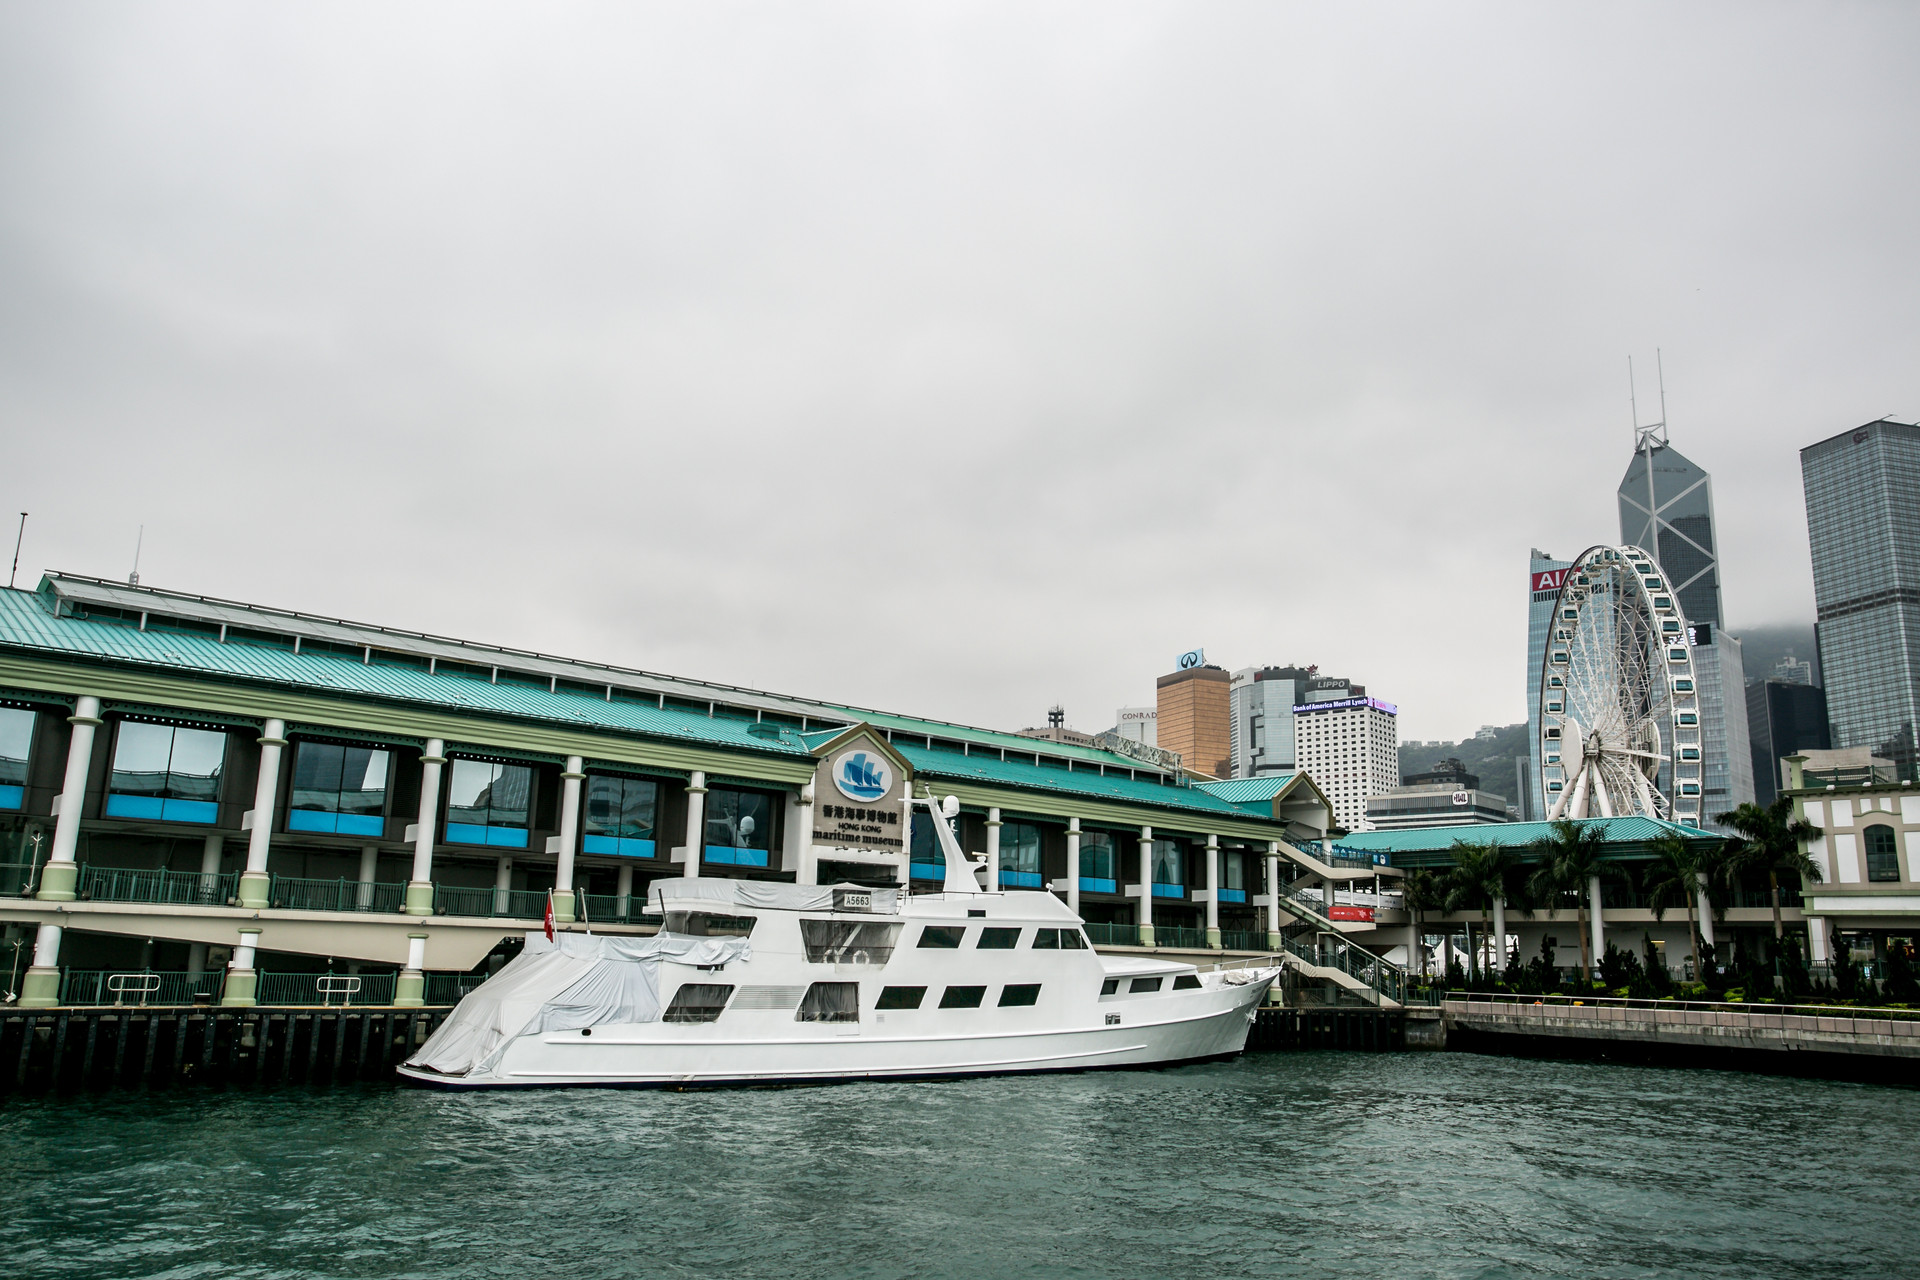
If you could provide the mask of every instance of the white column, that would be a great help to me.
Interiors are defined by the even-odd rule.
[[[224,855],[224,837],[218,833],[210,833],[204,838],[200,871],[202,877],[199,896],[202,905],[226,905],[226,898],[218,893],[220,873]],[[204,959],[204,945],[202,949]]]
[[[1698,875],[1699,885],[1697,896],[1697,910],[1701,940],[1708,945],[1716,945],[1713,930],[1713,912],[1707,889],[1707,876],[1703,873]]]
[[[408,954],[406,966],[396,978],[394,1004],[399,1007],[417,1007],[424,1004],[425,977],[424,972],[427,935],[423,933],[408,934]]]
[[[1600,877],[1596,875],[1589,880],[1590,910],[1590,924],[1592,955],[1592,962],[1597,970],[1604,952],[1604,927],[1602,905],[1602,889]]]
[[[1493,928],[1495,937],[1494,964],[1497,970],[1504,971],[1508,958],[1505,906],[1504,896],[1496,896],[1492,904]]]
[[[242,893],[242,905],[260,905],[265,903],[265,878],[277,795],[281,749],[287,745],[284,722],[279,719],[266,719],[262,736],[258,740],[261,749],[251,821],[246,871],[242,883],[249,877],[261,877],[260,903],[247,902],[247,893]]]
[[[377,873],[378,846],[363,846],[360,852],[358,879],[360,886],[358,893],[358,907],[362,910],[370,910],[373,905],[374,885]]]
[[[1206,942],[1208,947],[1218,949],[1222,945],[1218,914],[1220,883],[1220,852],[1217,834],[1208,834],[1206,849],[1206,886],[1208,897],[1206,908]]]
[[[432,860],[437,831],[439,790],[442,768],[446,762],[444,740],[428,739],[422,755],[422,773],[417,826],[414,833],[415,845],[411,880],[407,886],[405,910],[407,914],[429,916],[433,912]]]
[[[496,877],[493,908],[495,915],[500,916],[507,914],[514,861],[510,855],[498,855],[496,862]]]
[[[987,891],[996,892],[1000,889],[1000,833],[1002,825],[999,808],[989,808],[986,825]]]
[[[1080,818],[1069,818],[1067,834],[1067,905],[1078,916],[1080,909],[1080,851],[1081,835]]]
[[[569,923],[577,917],[573,895],[575,862],[579,841],[581,789],[584,778],[584,760],[580,755],[568,756],[562,774],[562,789],[553,908],[556,921]]]
[[[1139,916],[1140,943],[1144,946],[1154,946],[1152,878],[1153,844],[1153,832],[1151,827],[1143,825],[1140,830],[1140,894],[1141,904]]]
[[[707,792],[705,771],[692,771],[687,789],[686,860],[683,875],[692,878],[700,877],[704,847],[704,798]]]
[[[799,790],[795,811],[797,830],[793,838],[794,846],[797,851],[796,884],[818,884],[817,860],[812,840],[814,815],[815,793],[813,785],[808,783]],[[903,823],[903,844],[911,844],[911,807],[909,803]]]
[[[1265,881],[1268,898],[1268,944],[1270,948],[1278,948],[1281,931],[1281,918],[1279,870],[1278,841],[1270,841],[1265,862]]]
[[[623,920],[630,914],[630,900],[632,893],[634,870],[631,864],[622,864],[618,870],[616,889],[618,913]]]
[[[100,699],[87,694],[77,699],[74,714],[68,718],[72,728],[63,785],[48,864],[42,869],[38,899],[69,902],[75,898],[78,874],[75,859],[96,728],[100,723]]]
[[[239,943],[233,949],[224,982],[221,1003],[225,1007],[249,1007],[257,1004],[258,976],[256,969],[256,950],[261,931],[256,928],[239,929]]]

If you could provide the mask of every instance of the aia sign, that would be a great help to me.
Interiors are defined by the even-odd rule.
[[[1533,592],[1558,591],[1563,585],[1567,570],[1561,569],[1531,574]]]

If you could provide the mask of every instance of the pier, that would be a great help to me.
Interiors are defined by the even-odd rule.
[[[1538,995],[1448,992],[1441,1007],[1444,1045],[1454,1049],[1560,1056],[1585,1056],[1676,1065],[1703,1065],[1776,1072],[1920,1081],[1920,1010]]]
[[[312,1084],[391,1080],[395,1066],[426,1040],[451,1011],[450,1007],[294,1007],[227,1009],[204,1006],[135,1006],[12,1009],[0,1014],[0,1092],[17,1093],[60,1089],[163,1088],[191,1084],[251,1088],[289,1083]]]

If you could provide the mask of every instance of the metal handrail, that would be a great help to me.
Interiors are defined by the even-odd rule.
[[[191,905],[228,905],[237,892],[238,872],[179,872],[160,869],[98,868],[87,864],[79,869],[76,894],[85,900]]]
[[[343,975],[327,974],[319,977],[316,982],[316,988],[321,997],[321,1002],[324,1007],[330,1004],[331,994],[342,994],[344,1006],[351,1003],[351,998],[360,992],[362,981],[360,975]]]
[[[363,881],[345,878],[331,879],[299,878],[274,874],[269,891],[270,902],[275,908],[301,910],[351,911],[392,913],[403,909],[406,884]]]
[[[147,996],[157,992],[161,986],[160,974],[149,972],[132,973],[114,973],[107,976],[106,985],[109,992],[115,996],[114,1005],[118,1007],[123,1005],[127,994],[134,994],[140,997],[139,1004],[143,1006],[147,1003]]]

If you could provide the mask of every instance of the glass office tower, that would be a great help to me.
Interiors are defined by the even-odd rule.
[[[1810,445],[1801,454],[1817,612],[1816,632],[1826,689],[1829,726],[1834,747],[1865,747],[1897,764],[1902,778],[1916,778],[1916,725],[1920,723],[1920,427],[1883,419]]]
[[[1738,640],[1723,634],[1710,475],[1668,445],[1663,427],[1643,429],[1618,492],[1622,543],[1646,549],[1660,565],[1693,631],[1695,677],[1699,686],[1702,739],[1702,824],[1717,829],[1716,816],[1755,798],[1744,689],[1744,667]]]

